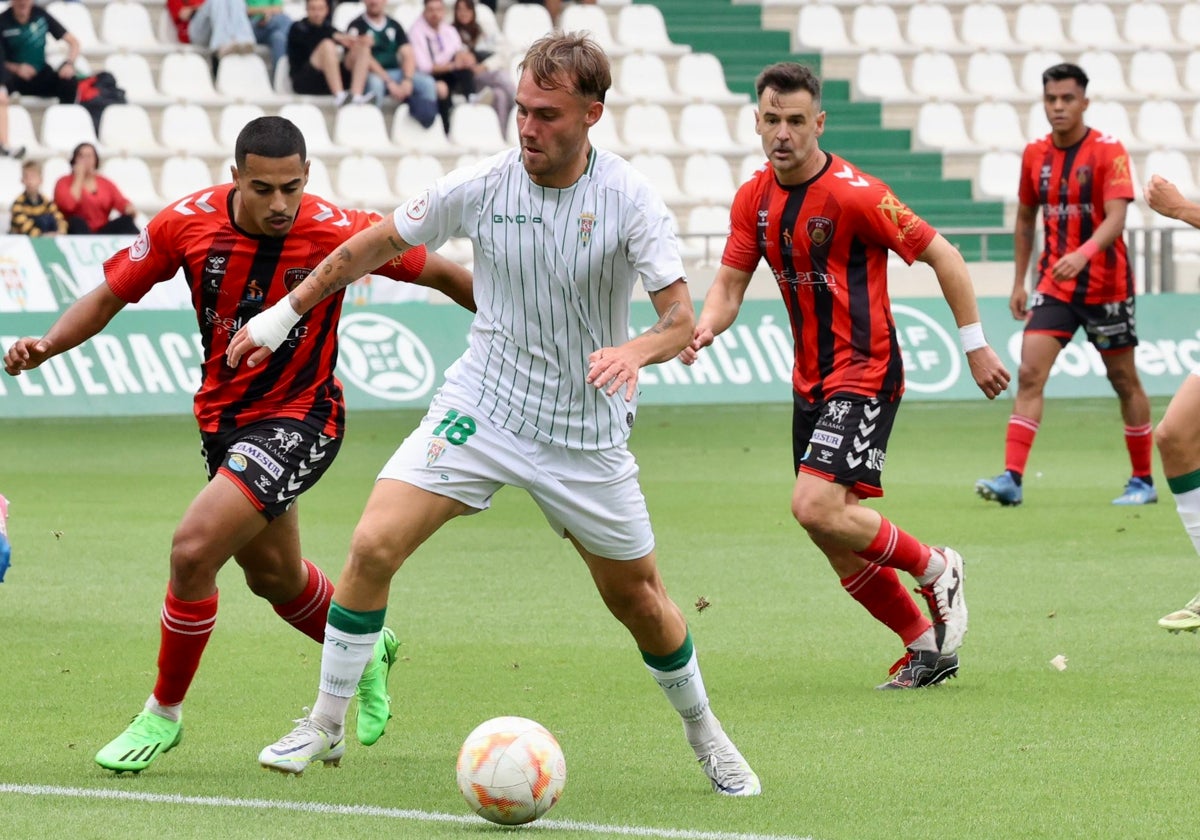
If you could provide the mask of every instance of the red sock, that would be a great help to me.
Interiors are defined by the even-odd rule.
[[[1153,441],[1151,423],[1135,427],[1125,426],[1124,431],[1125,441],[1132,465],[1132,475],[1143,478],[1152,475],[1152,453]]]
[[[285,604],[274,605],[275,612],[288,623],[320,644],[324,644],[327,616],[333,593],[334,587],[322,570],[306,559],[301,558],[308,570],[308,579],[304,589],[296,598]]]
[[[169,706],[182,703],[198,668],[204,650],[215,624],[218,602],[218,593],[201,601],[190,602],[178,600],[168,588],[161,616],[161,639],[158,660],[158,674],[153,694],[160,705]]]
[[[918,607],[901,582],[897,573],[894,569],[872,563],[864,569],[841,580],[841,584],[848,594],[865,607],[871,615],[898,635],[906,648],[933,625]]]
[[[872,542],[856,555],[874,564],[901,569],[917,578],[925,573],[931,554],[931,549],[911,535],[901,530],[885,518],[881,517],[880,528]]]
[[[1005,463],[1005,469],[1020,475],[1024,474],[1031,449],[1039,427],[1039,422],[1030,418],[1012,414],[1006,432]]]

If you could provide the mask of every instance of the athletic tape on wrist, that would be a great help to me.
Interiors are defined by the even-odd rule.
[[[988,346],[982,326],[980,322],[975,322],[963,326],[959,328],[960,343],[964,352],[966,353]]]
[[[267,347],[274,351],[282,344],[301,317],[292,307],[289,297],[285,297],[274,305],[250,319],[246,326],[251,337],[257,345]]]

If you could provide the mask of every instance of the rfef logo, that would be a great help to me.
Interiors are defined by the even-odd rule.
[[[392,402],[407,402],[419,399],[429,392],[434,382],[436,372],[432,355],[417,335],[402,324],[386,316],[366,312],[344,315],[339,326],[340,351],[338,373],[345,381],[378,398]]]

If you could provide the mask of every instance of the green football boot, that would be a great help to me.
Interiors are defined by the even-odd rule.
[[[158,756],[171,750],[182,741],[182,722],[171,721],[143,709],[132,721],[126,730],[99,751],[94,760],[104,768],[120,773],[127,771],[138,773],[150,765]]]
[[[388,676],[397,656],[398,642],[393,631],[385,626],[376,644],[371,662],[364,671],[357,688],[358,707],[356,732],[358,741],[365,746],[374,745],[384,733],[387,722],[391,716],[387,682]]]

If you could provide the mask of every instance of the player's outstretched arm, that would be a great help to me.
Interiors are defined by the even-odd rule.
[[[1200,205],[1185,198],[1174,184],[1158,175],[1153,175],[1145,187],[1145,198],[1150,207],[1156,212],[1169,218],[1178,219],[1194,227],[1200,228]]]
[[[695,315],[686,280],[681,278],[669,286],[652,292],[651,301],[660,319],[645,332],[618,346],[600,348],[589,355],[587,382],[611,396],[623,387],[625,400],[631,400],[635,394],[639,372],[642,367],[674,358],[690,340],[694,329]]]
[[[42,338],[22,337],[8,349],[4,356],[5,372],[12,376],[17,376],[24,370],[30,370],[37,367],[50,358],[73,348],[100,332],[119,311],[125,306],[125,302],[114,294],[106,283],[101,283],[98,287],[79,299],[66,310]]]
[[[938,233],[918,258],[932,267],[957,324],[969,367],[978,386],[989,399],[993,399],[1006,389],[1010,381],[1010,375],[995,352],[986,342],[980,321],[978,306],[966,264],[959,251]]]
[[[348,286],[359,278],[372,272],[412,246],[399,236],[392,218],[388,216],[379,223],[357,233],[324,258],[290,294],[248,321],[232,339],[226,351],[226,363],[235,368],[248,353],[247,363],[251,368],[264,360],[285,340],[301,317],[323,299]]]
[[[708,291],[690,343],[679,354],[679,359],[686,365],[694,364],[700,350],[712,344],[716,337],[730,327],[736,319],[752,277],[751,273],[722,264],[718,269],[713,283]]]
[[[422,285],[440,292],[468,311],[475,312],[476,306],[473,294],[473,277],[468,269],[431,251],[428,255],[423,270],[412,282]]]

